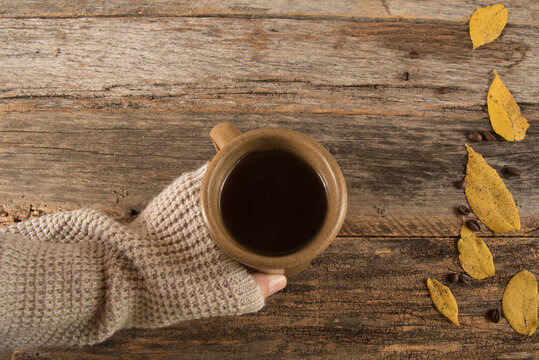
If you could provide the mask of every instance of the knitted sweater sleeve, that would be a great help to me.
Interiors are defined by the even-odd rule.
[[[52,214],[0,229],[0,348],[35,346],[90,344],[101,342],[118,330],[131,327],[152,328],[170,325],[180,321],[212,316],[235,315],[256,311],[263,307],[264,301],[260,290],[245,268],[221,252],[210,239],[202,220],[199,203],[199,190],[206,165],[196,171],[184,174],[155,198],[132,224],[123,225],[93,210],[78,210]]]

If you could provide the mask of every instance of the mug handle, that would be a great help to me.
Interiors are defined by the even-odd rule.
[[[218,151],[225,146],[232,140],[238,136],[242,134],[234,125],[229,122],[222,122],[215,126],[210,132],[210,137],[215,148],[217,152]]]

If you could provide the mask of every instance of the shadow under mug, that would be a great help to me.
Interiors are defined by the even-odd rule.
[[[345,219],[347,207],[347,192],[345,180],[340,168],[330,153],[321,145],[309,137],[296,131],[280,128],[264,128],[242,133],[229,122],[217,124],[210,132],[210,137],[216,149],[217,153],[210,163],[204,176],[201,188],[201,202],[202,214],[207,228],[212,239],[223,252],[239,262],[258,271],[273,274],[284,274],[288,277],[294,276],[304,270],[315,257],[327,248],[337,235]],[[290,153],[302,159],[319,174],[325,184],[328,203],[326,215],[317,235],[302,248],[290,254],[279,256],[272,256],[260,254],[246,248],[234,238],[226,228],[220,212],[220,193],[227,176],[238,161],[250,152],[280,151]]]

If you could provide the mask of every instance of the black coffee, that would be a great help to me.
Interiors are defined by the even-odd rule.
[[[327,197],[324,184],[320,176],[304,161],[292,154],[274,151],[249,153],[238,161],[227,176],[222,188],[220,198],[220,211],[226,227],[234,238],[245,247],[260,254],[277,256],[291,253],[305,246],[319,231],[327,211]]]

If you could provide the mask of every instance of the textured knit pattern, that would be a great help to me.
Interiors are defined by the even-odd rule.
[[[170,325],[180,321],[212,316],[235,315],[257,311],[265,305],[261,291],[245,268],[221,252],[211,240],[205,228],[200,211],[199,192],[206,165],[198,170],[184,174],[154,199],[133,223],[125,226],[93,210],[78,210],[52,214],[0,229],[0,347],[5,348],[33,346],[91,344],[103,341],[118,330],[131,327],[152,328]]]

